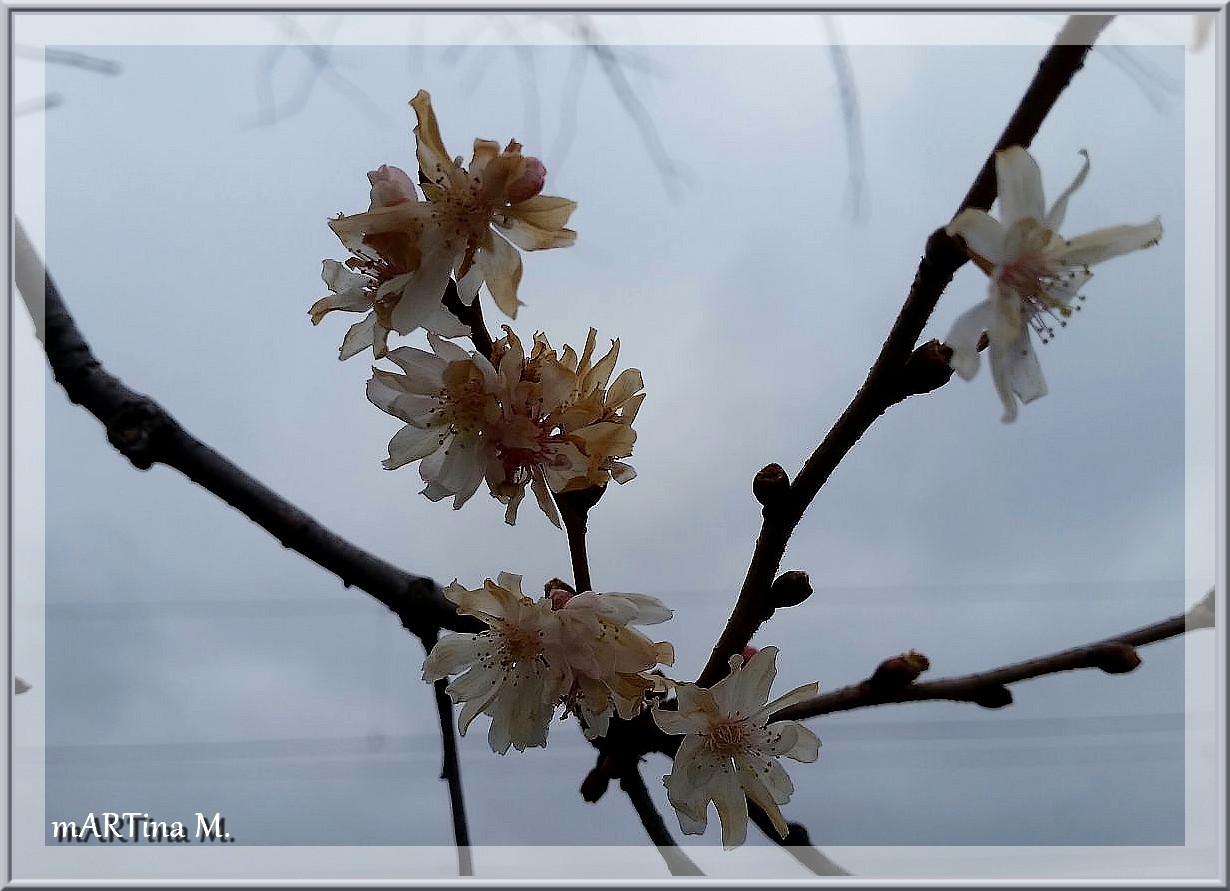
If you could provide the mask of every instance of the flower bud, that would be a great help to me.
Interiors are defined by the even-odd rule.
[[[400,168],[388,165],[383,165],[376,170],[368,172],[367,176],[371,185],[371,208],[397,205],[409,201],[417,200],[414,184],[408,175]]]
[[[754,476],[752,485],[754,497],[767,510],[782,505],[789,494],[790,481],[785,471],[779,464],[771,463],[763,468]]]
[[[870,678],[870,682],[878,686],[893,687],[904,686],[914,682],[925,671],[929,669],[930,665],[929,660],[922,654],[914,650],[910,650],[906,653],[888,659],[881,663]]]
[[[744,647],[742,653],[742,657],[746,663],[759,651],[759,648],[749,645]]]
[[[553,578],[544,584],[545,595],[550,599],[553,611],[561,609],[577,592],[571,585],[559,578]]]
[[[509,184],[505,193],[509,203],[514,204],[521,202],[540,194],[545,184],[546,168],[540,160],[534,157],[525,157],[521,173]]]
[[[773,583],[769,592],[769,603],[774,609],[795,606],[807,599],[813,592],[807,573],[803,571],[793,570],[782,574]]]

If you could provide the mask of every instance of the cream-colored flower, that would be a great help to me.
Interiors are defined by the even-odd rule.
[[[505,326],[506,336],[497,342],[494,353],[503,386],[501,417],[492,430],[487,477],[492,494],[506,505],[506,522],[513,524],[528,484],[540,507],[555,526],[561,525],[552,494],[604,485],[612,479],[622,484],[636,477],[634,469],[619,459],[630,456],[636,436],[631,426],[644,399],[642,378],[638,369],[627,369],[607,386],[618,357],[619,343],[616,339],[605,356],[593,363],[596,331],[591,328],[581,357],[567,344],[559,355],[542,334],[537,335],[528,358],[517,336]]]
[[[1069,198],[1083,183],[1090,168],[1087,152],[1081,172],[1049,209],[1045,210],[1040,169],[1025,148],[1017,146],[996,153],[996,168],[1001,218],[997,220],[979,209],[965,209],[947,227],[948,234],[962,236],[975,263],[990,277],[989,298],[960,316],[954,323],[946,341],[953,351],[951,366],[964,380],[973,378],[979,367],[978,345],[984,331],[988,338],[992,375],[1005,410],[1002,420],[1011,423],[1018,414],[1017,400],[1025,404],[1046,394],[1047,388],[1031,341],[1030,330],[1037,332],[1045,343],[1054,333],[1052,322],[1064,325],[1080,288],[1093,276],[1088,267],[1115,257],[1156,244],[1163,234],[1159,218],[1142,225],[1124,225],[1100,229],[1072,239],[1062,238],[1057,231],[1063,222]]]
[[[406,346],[389,351],[388,356],[405,374],[374,368],[366,390],[371,403],[407,423],[389,442],[389,458],[382,463],[389,471],[421,458],[420,475],[427,485],[422,493],[435,502],[451,495],[458,509],[473,495],[483,480],[488,460],[489,431],[500,416],[499,396],[503,391],[497,370],[479,352],[469,352],[429,332],[428,337],[433,353]]]
[[[636,471],[620,459],[630,456],[636,435],[631,426],[644,398],[640,371],[628,368],[607,386],[618,354],[618,340],[601,360],[591,363],[596,334],[592,329],[581,357],[568,346],[559,356],[540,334],[528,358],[519,339],[508,329],[494,347],[495,366],[475,351],[469,353],[433,334],[427,336],[435,354],[407,346],[387,353],[404,373],[375,369],[367,389],[369,401],[408,424],[391,439],[386,470],[421,459],[420,474],[428,486],[422,492],[434,502],[452,496],[455,509],[467,502],[485,478],[492,496],[506,505],[505,521],[513,525],[528,486],[551,523],[561,525],[553,494],[633,479]]]
[[[628,625],[662,622],[672,615],[656,598],[632,594],[597,595],[589,592],[563,598],[550,594],[536,601],[521,594],[521,576],[501,572],[496,581],[488,580],[482,588],[470,591],[455,582],[443,592],[462,614],[476,616],[490,627],[477,634],[449,634],[436,643],[423,665],[427,683],[460,674],[446,689],[454,703],[465,703],[458,724],[463,736],[474,718],[484,713],[492,717],[488,738],[492,749],[498,753],[546,745],[550,722],[561,704],[581,717],[586,735],[592,738],[605,733],[612,710],[629,718],[642,707],[645,691],[666,689],[662,679],[648,674],[660,661],[673,662],[673,650],[668,643],[654,643]]]
[[[668,734],[685,735],[675,756],[671,773],[663,780],[685,834],[702,834],[706,828],[708,804],[714,802],[722,828],[723,845],[729,849],[745,842],[748,818],[748,798],[766,812],[781,837],[788,835],[788,825],[778,806],[788,802],[795,787],[777,759],[783,756],[807,763],[817,759],[820,743],[812,731],[797,721],[768,721],[773,712],[815,696],[818,686],[815,682],[801,686],[770,702],[766,702],[775,676],[777,648],[769,646],[756,651],[746,662],[738,654],[730,659],[731,673],[708,690],[692,684],[677,684],[678,711],[655,708],[651,714],[659,727]]]
[[[648,673],[658,665],[674,665],[674,651],[671,643],[654,641],[628,626],[656,624],[669,620],[674,614],[655,598],[633,593],[574,594],[556,589],[546,595],[555,608],[562,627],[561,639],[565,647],[564,660],[572,670],[573,680],[565,699],[566,712],[577,713],[587,739],[606,735],[612,711],[625,720],[639,712],[648,693],[666,693],[673,682],[661,676]]]
[[[404,333],[422,325],[442,297],[451,275],[455,277],[460,300],[471,304],[484,282],[499,308],[513,318],[521,302],[517,295],[523,268],[517,247],[529,251],[568,246],[575,242],[576,232],[564,227],[576,205],[572,200],[540,195],[546,172],[541,160],[523,155],[519,144],[511,140],[502,151],[495,141],[476,139],[469,168],[447,154],[428,94],[421,90],[411,102],[418,121],[414,131],[425,202],[407,200],[372,208],[368,212],[334,219],[329,224],[342,241],[350,248],[394,232],[413,248],[413,261],[405,279],[388,286],[390,328]]]
[[[368,313],[364,319],[350,327],[341,346],[339,358],[343,360],[371,347],[376,358],[386,355],[388,335],[392,329],[405,334],[420,326],[445,337],[465,335],[469,329],[441,304],[444,291],[437,295],[435,301],[422,307],[421,317],[406,318],[405,312],[412,304],[401,305],[401,297],[420,261],[415,240],[406,233],[388,232],[366,238],[350,238],[345,243],[354,255],[343,264],[335,260],[324,260],[322,277],[332,293],[316,302],[309,311],[313,325],[319,324],[325,315],[335,310]],[[385,165],[367,174],[371,187],[371,209],[418,201],[413,184],[405,172],[395,167]]]

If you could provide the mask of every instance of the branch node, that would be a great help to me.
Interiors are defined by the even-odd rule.
[[[784,469],[778,463],[770,463],[755,474],[752,484],[753,495],[763,507],[763,513],[766,517],[772,512],[786,504],[790,493],[790,480]]]
[[[1009,688],[1003,685],[994,685],[977,689],[969,697],[969,701],[987,709],[999,709],[1012,704],[1013,696]]]
[[[913,649],[905,653],[892,657],[882,662],[876,669],[869,679],[869,685],[879,689],[902,687],[912,683],[924,672],[930,668],[929,658]]]
[[[1128,673],[1136,669],[1142,661],[1135,647],[1119,642],[1109,642],[1091,648],[1089,652],[1088,663],[1091,667],[1095,667],[1109,674],[1121,674]]]

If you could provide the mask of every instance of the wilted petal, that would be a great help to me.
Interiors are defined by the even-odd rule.
[[[458,172],[443,143],[437,120],[431,105],[430,95],[426,91],[420,90],[410,103],[415,112],[418,123],[414,129],[417,145],[417,156],[421,171],[433,182],[439,184],[452,183]]]
[[[512,243],[527,251],[539,250],[570,246],[576,242],[576,232],[563,227],[576,206],[575,202],[561,198],[546,196],[536,196],[506,209],[503,220],[497,223],[498,228]]]
[[[1089,154],[1085,149],[1081,149],[1079,153],[1085,158],[1081,169],[1073,181],[1056,200],[1047,214],[1044,223],[1047,229],[1057,231],[1062,225],[1065,219],[1068,201],[1073,193],[1084,183],[1090,169],[1090,163]]]
[[[511,318],[515,318],[518,307],[522,305],[517,296],[518,289],[522,273],[522,262],[516,249],[500,236],[492,234],[490,238],[491,244],[478,252],[474,260],[482,271],[484,280],[498,308]]]

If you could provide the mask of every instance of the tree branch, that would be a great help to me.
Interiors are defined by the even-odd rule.
[[[932,342],[915,349],[915,345],[939,298],[967,257],[957,241],[940,228],[929,237],[926,249],[905,302],[860,390],[804,465],[790,487],[789,496],[766,515],[735,608],[696,683],[708,688],[724,675],[729,657],[741,651],[757,628],[773,611],[765,606],[767,595],[790,537],[807,509],[840,461],[879,416],[912,393],[925,392],[943,384],[948,378],[938,373],[932,360],[942,347]],[[996,196],[994,152],[1012,145],[1028,146],[1075,73],[1081,69],[1092,44],[1114,16],[1072,16],[1060,32],[957,211],[970,207],[989,209]],[[925,373],[926,381],[915,380],[917,372]]]
[[[281,542],[341,578],[344,585],[361,588],[385,605],[429,648],[438,629],[482,630],[476,620],[458,616],[433,580],[408,573],[341,538],[192,435],[150,397],[134,391],[104,369],[79,331],[19,221],[15,221],[15,278],[55,376],[72,402],[82,406],[104,424],[109,442],[141,471],[159,463],[172,467],[258,524]]]
[[[626,793],[647,833],[659,851],[672,875],[687,875],[694,876],[705,875],[675,842],[651,798],[640,774],[638,767],[634,766],[624,772],[620,779],[621,789]]]
[[[799,720],[836,712],[884,704],[941,700],[973,703],[988,708],[999,708],[1012,704],[1013,698],[1007,685],[1043,676],[1074,670],[1096,668],[1111,674],[1129,673],[1141,663],[1135,648],[1175,637],[1197,628],[1212,627],[1214,592],[1210,591],[1204,600],[1189,612],[1105,639],[978,673],[922,683],[884,684],[872,678],[813,698],[775,713],[770,720]]]
[[[441,777],[448,785],[453,832],[457,851],[459,876],[470,876],[474,875],[468,827],[466,819],[455,724],[453,717],[453,704],[446,691],[448,679],[440,679],[433,684],[436,707],[442,743],[442,764]]]

